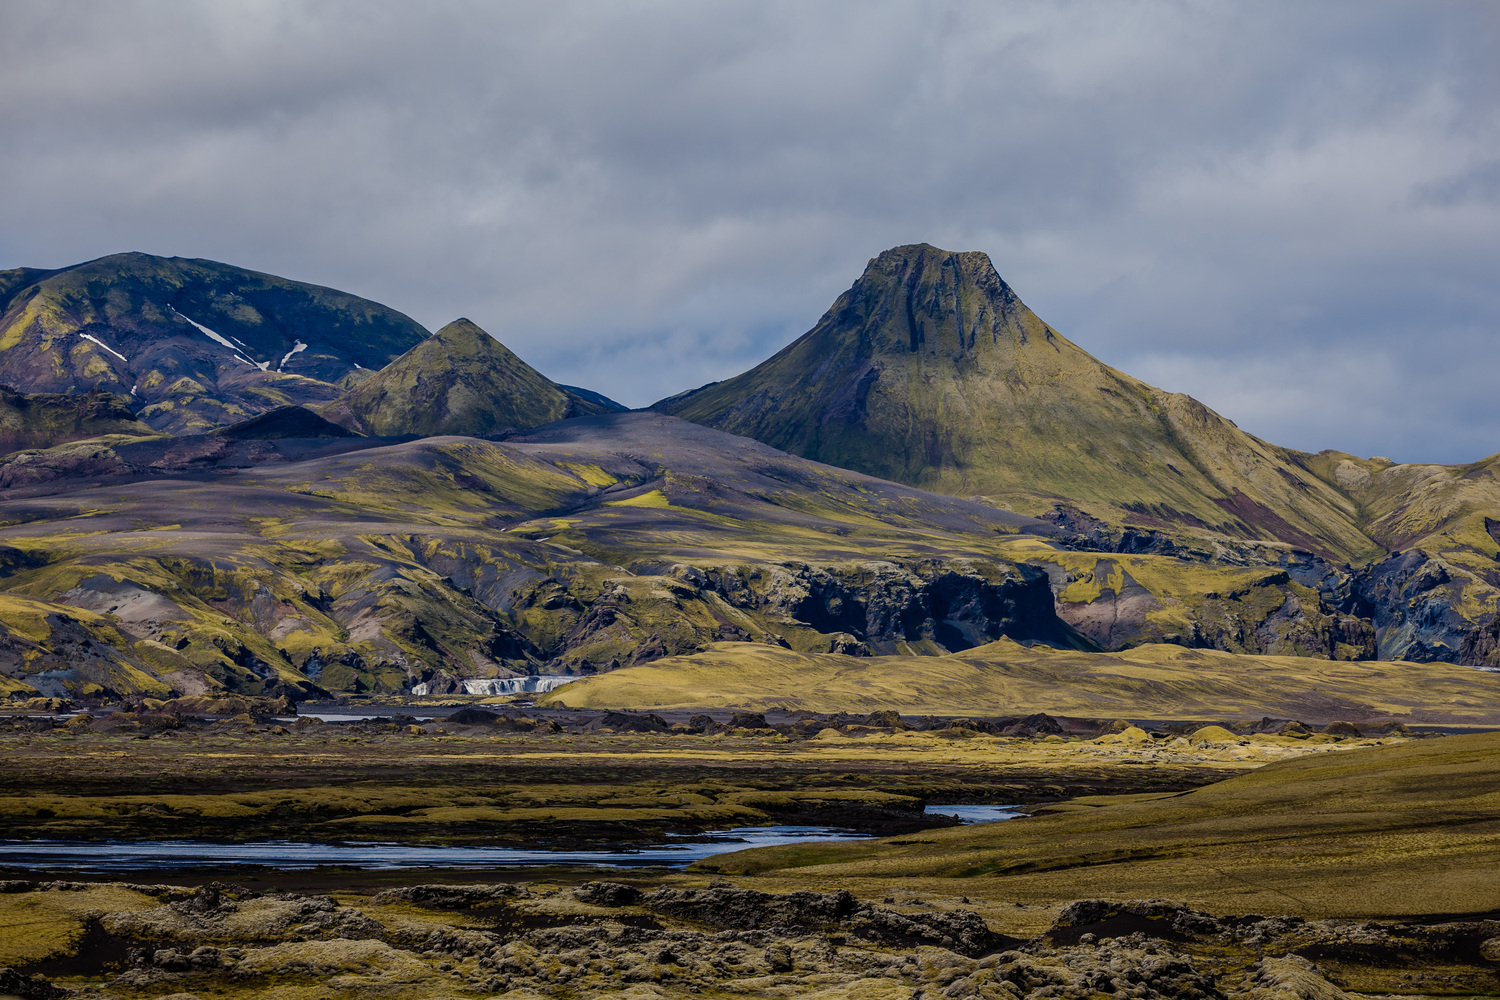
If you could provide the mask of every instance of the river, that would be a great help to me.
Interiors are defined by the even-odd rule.
[[[870,835],[847,829],[821,826],[767,826],[738,828],[652,844],[604,849],[569,849],[559,850],[474,846],[437,846],[390,843],[352,843],[330,844],[283,841],[228,843],[196,841],[0,841],[0,868],[55,871],[63,869],[85,872],[213,867],[243,865],[292,871],[327,866],[367,869],[436,868],[473,869],[569,865],[616,867],[683,867],[716,855],[750,848],[802,843],[867,839]],[[1022,815],[1014,805],[936,805],[927,807],[927,814],[956,816],[966,823],[999,821]]]

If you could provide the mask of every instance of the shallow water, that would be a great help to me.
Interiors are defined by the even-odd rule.
[[[674,838],[662,843],[630,847],[552,850],[500,847],[429,846],[392,843],[321,844],[285,841],[222,843],[196,841],[0,841],[0,867],[27,870],[70,870],[95,872],[250,865],[289,870],[334,866],[365,869],[526,867],[552,865],[589,865],[613,867],[684,866],[716,855],[750,848],[800,843],[867,839],[870,835],[843,828],[816,826],[765,826],[710,832],[698,839]],[[926,814],[958,816],[966,823],[1004,820],[1020,815],[1014,805],[927,806]]]
[[[190,841],[88,842],[40,841],[0,841],[0,868],[94,871],[161,869],[232,865],[256,865],[288,870],[312,868],[324,865],[369,869],[526,867],[547,865],[654,866],[678,867],[719,854],[750,848],[804,842],[864,839],[867,835],[830,827],[773,826],[737,829],[704,835],[715,839],[598,850],[547,850],[518,848],[427,846],[390,843],[323,844],[271,841],[232,844]]]
[[[1025,815],[1022,806],[1013,804],[960,804],[958,805],[927,805],[924,811],[927,816],[941,815],[958,817],[965,824],[1008,820]]]

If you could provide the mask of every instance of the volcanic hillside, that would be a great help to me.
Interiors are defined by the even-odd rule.
[[[1340,559],[1365,559],[1380,550],[1360,529],[1358,510],[1350,500],[1300,466],[1294,453],[1254,438],[1189,396],[1162,391],[1098,362],[1032,313],[998,275],[985,254],[947,252],[922,243],[882,252],[808,333],[762,364],[737,377],[662,401],[656,409],[761,441],[805,457],[953,495],[985,495],[1031,516],[1084,514],[1110,524],[1281,541]]]
[[[588,415],[625,409],[593,392],[587,397],[557,386],[472,322],[461,318],[449,324],[327,407],[325,415],[359,433],[380,436],[462,434],[478,436],[528,429],[568,417]]]

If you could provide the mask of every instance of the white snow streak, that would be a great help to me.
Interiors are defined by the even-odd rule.
[[[236,359],[266,372],[270,365],[270,361],[262,363],[251,361],[240,355],[234,343],[220,334],[184,315],[169,305],[168,307],[172,312],[215,341],[235,352]]]
[[[117,357],[123,362],[129,363],[127,358],[107,345],[96,337],[86,333],[80,333],[81,337],[90,341]]]
[[[277,368],[278,373],[282,370],[287,362],[297,353],[306,349],[308,345],[302,342],[299,339],[294,342],[293,348],[282,358],[280,363]]]

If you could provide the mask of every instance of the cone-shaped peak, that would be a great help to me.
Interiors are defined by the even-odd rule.
[[[987,255],[912,244],[881,252],[808,334],[743,375],[662,401],[655,408],[834,465],[953,494],[996,496],[1023,513],[1039,515],[1060,504],[1086,504],[1116,520],[1133,517],[1250,537],[1274,537],[1310,548],[1335,538],[1324,550],[1354,553],[1365,543],[1335,494],[1312,496],[1283,453],[1252,438],[1190,398],[1163,392],[1106,366],[1063,337],[1030,311],[996,272]]]
[[[459,434],[481,436],[531,428],[569,416],[602,411],[600,407],[562,390],[467,318],[450,323],[331,404],[324,415],[363,433],[382,436]]]

